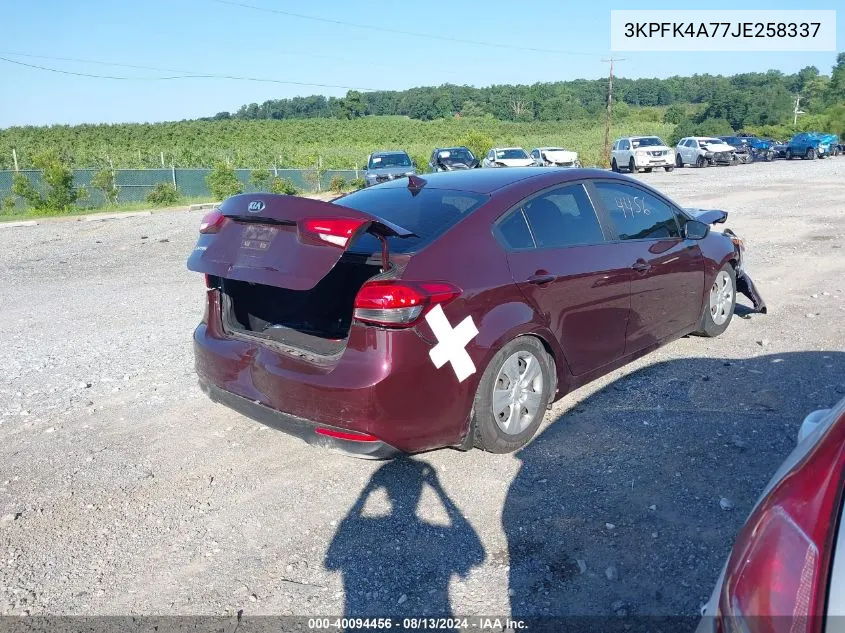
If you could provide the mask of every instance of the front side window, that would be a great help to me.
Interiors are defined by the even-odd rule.
[[[583,185],[571,185],[550,191],[528,201],[522,207],[529,224],[535,242],[538,248],[560,247],[599,243],[604,241],[604,236],[594,209]]]
[[[606,182],[596,182],[595,187],[599,197],[607,210],[614,228],[619,238],[623,240],[652,239],[671,239],[680,237],[680,231],[675,216],[675,210],[666,202],[644,190],[624,183]]]

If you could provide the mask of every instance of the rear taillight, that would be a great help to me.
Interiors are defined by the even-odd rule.
[[[345,218],[310,218],[302,221],[300,231],[301,237],[307,240],[314,239],[344,248],[350,238],[361,225],[365,223],[365,220]]]
[[[719,604],[721,632],[726,633],[776,633],[782,631],[792,633],[814,633],[822,631],[827,586],[833,546],[842,499],[843,473],[845,466],[845,417],[833,425],[806,457],[777,484],[754,511],[739,536],[728,564]]]
[[[391,326],[407,326],[413,324],[423,313],[428,308],[434,305],[447,303],[461,294],[461,289],[447,282],[401,281],[379,280],[367,282],[359,291],[354,301],[354,315],[356,319],[370,323]]]
[[[215,209],[208,213],[202,218],[199,231],[202,234],[208,234],[217,233],[224,224],[226,219],[219,209]]]

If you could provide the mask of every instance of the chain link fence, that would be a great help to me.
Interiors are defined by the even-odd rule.
[[[190,169],[167,168],[163,169],[114,169],[115,179],[118,190],[118,203],[143,202],[159,183],[167,183],[175,186],[183,198],[207,198],[212,196],[205,179],[212,170],[207,168]],[[269,169],[274,177],[284,178],[300,191],[310,193],[329,190],[332,179],[341,176],[347,184],[364,173],[356,170],[327,170],[319,172],[313,169]],[[73,174],[74,187],[84,187],[88,196],[78,201],[77,206],[96,209],[107,205],[103,193],[90,184],[98,169],[74,169]],[[40,170],[21,170],[17,172],[9,170],[0,170],[0,203],[12,195],[12,184],[15,173],[20,173],[27,177],[37,191],[43,194],[46,188]],[[236,176],[244,185],[244,192],[250,193],[261,190],[251,182],[252,169],[235,169]],[[23,209],[23,202],[17,199],[16,208]]]

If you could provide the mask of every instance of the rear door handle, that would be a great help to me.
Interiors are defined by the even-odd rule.
[[[528,277],[527,282],[534,284],[541,285],[550,283],[554,281],[558,278],[558,275],[547,273],[542,273],[538,272]]]
[[[638,259],[631,267],[638,272],[644,273],[651,269],[651,265],[644,260]]]

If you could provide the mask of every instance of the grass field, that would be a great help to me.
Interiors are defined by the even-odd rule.
[[[519,145],[527,149],[547,145],[561,145],[579,152],[584,165],[599,163],[604,136],[603,120],[590,119],[555,122],[509,122],[486,118],[421,121],[404,117],[390,116],[342,120],[334,119],[194,121],[148,124],[93,125],[9,128],[0,132],[0,169],[11,169],[12,148],[16,150],[21,168],[26,168],[35,154],[51,148],[58,149],[75,168],[101,167],[111,164],[116,168],[161,167],[162,153],[166,165],[180,167],[209,167],[220,160],[242,168],[290,167],[295,168],[315,167],[319,159],[325,169],[350,169],[362,166],[369,152],[380,149],[405,149],[423,166],[434,147],[456,144],[469,130],[487,136],[493,145]],[[638,110],[612,126],[611,137],[634,134],[653,134],[668,137],[673,129],[673,125],[661,123],[661,111],[655,108]]]

